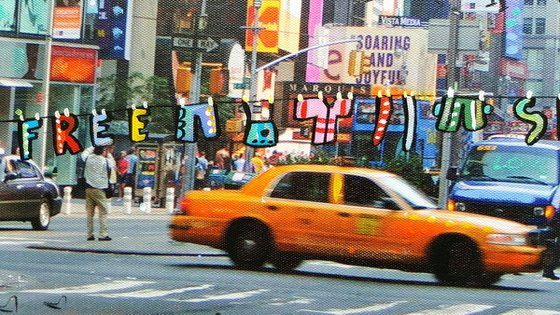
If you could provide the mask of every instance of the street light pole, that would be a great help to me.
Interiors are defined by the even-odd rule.
[[[184,146],[185,155],[184,162],[185,170],[182,188],[182,194],[186,193],[194,188],[195,164],[197,147],[196,143],[185,143]],[[190,101],[193,104],[200,103],[200,91],[201,87],[202,65],[203,52],[198,50],[197,49],[194,67],[194,73],[192,77],[191,90],[189,95]],[[206,0],[202,0],[200,12],[195,27],[194,35],[195,39],[195,47],[198,47],[199,31],[203,30],[206,26],[207,13],[206,12]],[[180,104],[184,106],[184,99],[180,100]]]
[[[447,82],[450,87],[456,88],[456,63],[458,55],[458,37],[461,1],[459,0],[450,0],[449,25],[449,42],[447,56]],[[443,132],[442,140],[440,168],[438,204],[440,208],[446,208],[447,204],[449,182],[447,178],[447,174],[451,164],[455,162],[452,158],[452,154],[453,134],[449,132]]]
[[[45,43],[46,52],[45,53],[45,68],[43,82],[43,96],[42,117],[49,117],[50,93],[50,74],[53,41],[54,19],[55,2],[56,1],[52,0],[50,6],[50,17],[48,33],[46,34]],[[43,123],[42,132],[41,148],[38,163],[41,171],[44,172],[46,165],[47,137],[48,128],[48,124]]]
[[[250,111],[251,116],[253,115],[255,109],[255,105],[257,101],[257,88],[258,82],[257,59],[258,34],[260,30],[259,23],[259,11],[262,4],[262,0],[254,0],[253,4],[254,10],[254,16],[253,27],[246,27],[252,30],[253,34],[252,47],[251,70],[249,99],[248,103]],[[251,171],[251,159],[254,154],[254,150],[251,146],[246,146],[246,150],[245,155],[246,159],[244,169],[247,173]],[[252,119],[254,117],[249,117]]]

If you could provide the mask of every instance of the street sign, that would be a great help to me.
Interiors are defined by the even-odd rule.
[[[196,39],[192,37],[173,37],[173,47],[186,48],[210,52],[216,49],[219,45],[215,40],[209,37]]]

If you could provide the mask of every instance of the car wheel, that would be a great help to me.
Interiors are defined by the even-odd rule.
[[[44,199],[45,200],[42,200],[38,210],[37,216],[33,219],[31,220],[32,228],[35,230],[47,230],[50,222],[50,204],[48,200]]]
[[[479,251],[475,244],[466,240],[454,240],[444,244],[436,251],[436,255],[433,259],[434,265],[434,273],[436,277],[441,283],[451,285],[456,285],[479,284],[483,278],[482,265]]]
[[[290,271],[297,268],[303,262],[303,258],[300,256],[295,254],[282,252],[277,252],[271,257],[270,262],[276,269],[283,271]]]
[[[234,227],[233,231],[230,233],[228,251],[230,257],[236,266],[246,269],[257,269],[263,266],[268,257],[270,246],[270,237],[265,227],[259,224],[247,223]]]
[[[485,273],[476,281],[478,285],[478,286],[485,287],[490,286],[498,282],[501,278],[503,274],[497,273]]]

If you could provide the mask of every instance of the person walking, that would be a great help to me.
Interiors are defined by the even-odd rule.
[[[134,201],[135,199],[135,183],[136,167],[138,159],[138,157],[136,154],[136,149],[135,147],[131,147],[127,152],[126,158],[128,162],[129,166],[128,165],[128,170],[125,177],[125,186],[133,188],[132,189],[132,197]]]
[[[126,184],[126,176],[128,172],[129,168],[129,162],[127,158],[126,159],[127,152],[123,150],[124,151],[120,151],[119,157],[117,161],[117,170],[119,190],[119,198],[122,198],[124,194],[124,188]]]
[[[196,159],[195,166],[195,189],[200,189],[204,188],[206,180],[206,176],[208,168],[208,160],[206,159],[206,155],[204,151],[201,151],[199,155]]]
[[[560,277],[556,276],[554,271],[558,265],[560,257],[560,217],[556,214],[550,221],[548,226],[550,230],[549,235],[545,238],[546,249],[543,253],[543,277],[548,278],[552,280],[560,280]]]
[[[95,240],[94,231],[94,215],[97,208],[99,220],[99,241],[110,241],[111,239],[108,235],[107,214],[108,216],[108,201],[105,190],[109,188],[109,184],[111,171],[115,166],[111,160],[107,158],[108,150],[106,146],[93,147],[93,154],[88,154],[89,150],[85,150],[82,154],[82,158],[84,161],[84,176],[86,183],[86,212],[87,234],[87,240],[91,241]]]

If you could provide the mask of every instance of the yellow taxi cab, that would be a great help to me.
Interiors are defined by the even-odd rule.
[[[533,227],[507,220],[470,213],[453,212],[437,208],[433,201],[398,176],[384,171],[364,168],[328,165],[285,165],[274,167],[255,177],[239,190],[190,191],[181,199],[180,210],[172,216],[169,227],[172,240],[206,245],[225,250],[236,266],[243,268],[259,268],[268,262],[278,269],[287,270],[295,268],[305,259],[319,259],[366,266],[432,273],[443,283],[457,285],[488,285],[496,282],[506,273],[533,272],[541,270],[541,254],[544,248],[538,244],[538,234]]]

